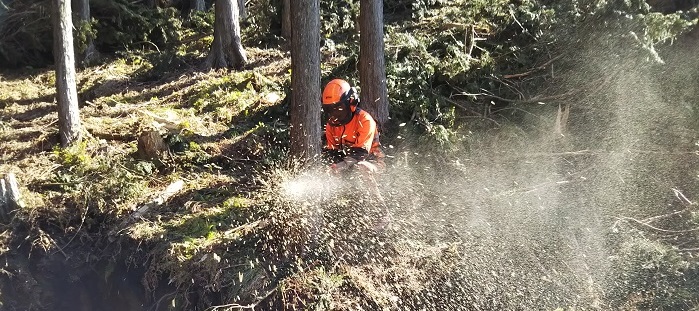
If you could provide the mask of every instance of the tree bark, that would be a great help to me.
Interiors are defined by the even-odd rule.
[[[53,50],[56,68],[56,93],[58,105],[58,119],[60,140],[63,147],[65,147],[80,139],[81,126],[80,121],[76,83],[75,63],[72,30],[72,21],[70,0],[51,0],[52,6],[52,13],[54,48]]]
[[[294,28],[291,35],[291,65],[292,69],[291,76],[291,128],[290,132],[291,142],[291,156],[302,161],[312,159],[320,153],[321,130],[320,116],[321,100],[320,81],[320,16],[319,0],[308,0],[300,1],[291,1],[291,17],[294,22]]]
[[[238,0],[216,0],[215,7],[214,40],[213,40],[210,51],[205,64],[206,69],[232,67],[239,70],[247,63],[246,53],[241,43],[239,19],[239,15]]]
[[[291,27],[292,27],[290,7],[290,1],[292,0],[283,0],[282,15],[282,35],[285,39],[290,40],[292,31]]]
[[[195,12],[202,12],[206,10],[205,0],[190,0],[190,13]]]
[[[84,66],[90,63],[97,58],[98,54],[92,38],[88,36],[87,38],[87,42],[85,42],[85,46],[82,50],[78,49],[75,50],[77,64],[75,65]],[[91,21],[90,7],[89,0],[73,0],[73,3],[75,11],[76,20],[80,23],[90,23]]]
[[[383,5],[382,1],[367,0],[361,0],[360,5],[360,56],[359,67],[361,91],[360,97],[363,107],[376,120],[379,130],[383,128],[389,117],[389,111],[387,95],[386,74],[384,55],[383,10]]]

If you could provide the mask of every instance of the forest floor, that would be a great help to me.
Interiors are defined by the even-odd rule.
[[[83,135],[82,142],[66,149],[59,147],[53,70],[28,69],[0,74],[0,174],[14,173],[20,184],[24,207],[12,212],[11,221],[0,225],[0,254],[7,263],[0,271],[7,276],[0,285],[1,304],[10,309],[90,310],[96,308],[159,310],[172,309],[236,309],[242,306],[256,306],[267,309],[309,308],[350,309],[358,307],[379,308],[418,303],[417,292],[440,284],[426,281],[436,273],[448,273],[449,269],[434,270],[425,267],[457,262],[438,258],[456,256],[458,244],[447,243],[431,246],[385,234],[360,234],[373,226],[366,214],[346,213],[339,222],[337,211],[314,217],[312,211],[321,201],[283,196],[284,182],[307,172],[285,161],[287,132],[286,109],[290,63],[288,51],[249,48],[249,63],[243,71],[198,71],[196,57],[175,62],[176,70],[160,71],[149,56],[132,56],[109,60],[99,65],[78,70],[77,80]],[[143,157],[137,141],[142,132],[157,131],[169,147],[156,158]],[[163,205],[146,205],[174,185],[179,185]],[[332,203],[346,209],[354,207],[350,197]],[[319,218],[330,226],[319,231],[316,223]],[[313,184],[324,183],[322,175],[315,174]],[[330,63],[343,60],[324,55]],[[349,228],[360,236],[346,234]]]

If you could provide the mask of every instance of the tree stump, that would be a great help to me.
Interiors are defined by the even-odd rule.
[[[168,147],[159,133],[159,132],[153,130],[144,131],[139,137],[137,145],[138,149],[137,153],[140,158],[149,159],[160,159],[163,154],[168,151]]]
[[[9,222],[11,219],[11,215],[14,210],[24,207],[24,203],[21,199],[18,183],[14,174],[9,172],[3,179],[0,179],[0,221],[5,222]]]

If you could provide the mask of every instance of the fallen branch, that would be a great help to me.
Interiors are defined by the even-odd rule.
[[[272,294],[278,290],[280,286],[278,286],[273,289],[269,291],[264,295],[258,298],[259,299],[255,302],[250,304],[244,305],[233,303],[222,305],[212,306],[206,309],[208,311],[212,311],[222,309],[229,309],[236,308],[241,310],[246,309],[254,310],[257,306],[265,300]]]
[[[265,220],[258,220],[253,222],[244,224],[234,228],[228,230],[223,233],[223,237],[228,237],[237,233],[241,233],[243,235],[253,231],[265,228],[269,225],[269,221]]]
[[[530,70],[523,73],[513,74],[503,75],[503,78],[510,79],[516,78],[520,78],[532,74],[533,72],[545,69],[545,68],[556,60],[562,57],[564,55],[560,55],[551,59],[545,63]]]
[[[650,217],[642,220],[640,221],[646,224],[649,224],[656,221],[676,215],[680,214],[684,212],[688,211],[688,208],[684,208],[686,209],[679,210],[671,213]]]
[[[551,100],[558,99],[570,96],[575,94],[574,90],[562,94],[552,95],[550,96],[536,97],[528,99],[519,100],[515,99],[509,99],[497,96],[497,95],[485,93],[477,94],[479,95],[492,98],[506,102],[511,103],[518,104],[539,103]],[[466,95],[475,95],[473,94],[463,94]]]
[[[158,207],[163,204],[171,197],[182,189],[184,185],[184,181],[178,180],[171,184],[162,192],[149,202],[143,205],[134,212],[129,218],[134,219],[138,219],[144,214],[152,208]]]
[[[138,208],[125,220],[116,228],[109,233],[110,236],[113,236],[121,232],[131,223],[142,217],[146,213],[151,209],[155,208],[162,205],[170,198],[184,188],[184,181],[178,180],[168,186],[165,190],[158,194],[155,198],[148,202],[142,205]]]
[[[673,188],[672,190],[676,197],[682,204],[686,206],[684,209],[661,215],[653,216],[642,220],[638,220],[634,218],[626,216],[619,218],[625,220],[630,220],[636,223],[640,224],[653,230],[662,232],[667,233],[677,233],[677,234],[690,232],[699,231],[699,228],[696,228],[684,230],[670,230],[656,227],[651,225],[651,223],[659,220],[667,218],[684,213],[690,211],[690,208],[696,205],[696,203],[689,200],[680,190]]]
[[[699,227],[690,229],[682,230],[672,230],[656,227],[654,226],[637,219],[631,217],[625,216],[621,216],[623,217],[617,217],[621,220],[628,220],[641,225],[652,230],[660,232],[667,233],[679,234],[686,233],[695,232],[699,231]]]
[[[688,207],[696,205],[696,202],[693,202],[688,199],[680,190],[673,188],[672,190],[675,195],[684,205]]]

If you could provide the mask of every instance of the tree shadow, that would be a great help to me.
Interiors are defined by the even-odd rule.
[[[28,122],[37,119],[41,118],[51,113],[56,111],[57,109],[56,105],[52,104],[43,106],[31,108],[23,112],[18,113],[8,116],[11,118],[21,122]]]
[[[52,150],[54,146],[60,145],[60,138],[58,132],[47,134],[42,131],[30,131],[17,135],[16,141],[30,141],[32,142],[30,146],[17,151],[15,154],[7,158],[7,162],[19,161],[28,158],[29,156]]]

